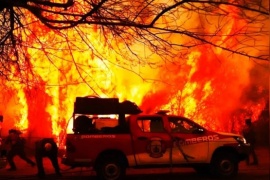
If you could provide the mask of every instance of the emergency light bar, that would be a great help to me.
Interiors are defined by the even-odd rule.
[[[160,111],[156,112],[156,114],[165,115],[171,111],[168,110],[158,110]]]

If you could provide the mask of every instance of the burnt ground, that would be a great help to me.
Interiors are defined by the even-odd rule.
[[[127,178],[125,179],[132,180],[173,180],[186,179],[197,180],[201,179],[206,180],[214,180],[216,179],[211,177],[198,175],[192,168],[167,168],[163,169],[149,169],[145,170],[133,169],[127,169]],[[261,147],[256,150],[258,156],[259,162],[259,166],[247,166],[244,161],[240,163],[238,176],[233,179],[240,180],[269,180],[269,170],[270,166],[269,159],[269,147]],[[79,168],[71,169],[68,167],[61,164],[61,171],[63,176],[59,178],[54,175],[54,172],[50,162],[47,158],[44,158],[44,165],[47,175],[45,179],[69,179],[92,180],[96,180],[95,172],[88,168]],[[0,180],[14,180],[16,179],[29,180],[39,179],[35,176],[37,172],[36,167],[32,167],[28,165],[23,161],[17,157],[15,157],[15,161],[17,165],[18,170],[14,172],[7,171],[5,168],[0,169]]]

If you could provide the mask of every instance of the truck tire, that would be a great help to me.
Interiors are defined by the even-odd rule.
[[[238,161],[236,156],[234,153],[224,152],[220,152],[216,154],[215,155],[212,160],[211,165],[211,172],[212,172],[214,176],[228,178],[234,177],[237,175],[238,171]]]
[[[113,158],[109,156],[107,157],[103,157],[98,164],[96,171],[97,175],[97,178],[100,180],[123,180],[125,176],[126,172],[126,168],[124,164],[124,163],[121,162],[119,158]]]

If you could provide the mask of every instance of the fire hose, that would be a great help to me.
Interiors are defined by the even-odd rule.
[[[189,162],[189,159],[193,159],[195,158],[185,153],[180,144],[181,139],[177,137],[173,137],[173,135],[169,132],[167,130],[167,132],[171,139],[172,143],[171,142],[170,155],[170,173],[172,173],[173,163],[172,155],[174,146],[175,143],[177,148],[178,149],[186,161],[187,162]]]

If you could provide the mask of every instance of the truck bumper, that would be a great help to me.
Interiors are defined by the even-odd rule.
[[[239,144],[237,147],[237,151],[239,155],[239,161],[243,161],[244,160],[248,157],[250,150],[250,144]]]
[[[71,165],[71,161],[70,163],[66,157],[62,157],[61,160],[61,164],[63,164],[69,166]]]

